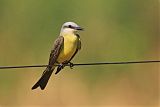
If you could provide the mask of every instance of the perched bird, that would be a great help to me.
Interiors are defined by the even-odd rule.
[[[37,89],[35,88],[39,87],[43,90],[46,86],[50,77],[56,66],[55,65],[55,64],[59,64],[58,68],[57,66],[57,71],[54,73],[56,74],[62,69],[64,68],[66,64],[70,64],[71,66],[74,65],[70,62],[72,59],[81,48],[81,44],[80,37],[77,33],[77,31],[82,30],[84,29],[82,28],[75,23],[73,22],[67,22],[63,24],[61,29],[60,34],[58,37],[55,41],[53,47],[51,51],[48,65],[44,71],[41,77],[38,81],[32,88],[33,89]]]

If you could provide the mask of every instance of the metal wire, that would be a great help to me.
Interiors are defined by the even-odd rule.
[[[65,64],[65,66],[71,66],[69,67],[80,66],[88,66],[103,65],[115,65],[130,64],[138,64],[153,63],[160,63],[160,61],[158,60],[150,60],[148,61],[134,61],[120,62],[103,62],[89,63],[78,63],[72,64],[72,66],[69,64]],[[21,66],[0,66],[0,69],[10,69],[25,68],[37,68],[42,67],[46,67],[49,65],[23,65]],[[55,66],[59,66],[57,63]]]

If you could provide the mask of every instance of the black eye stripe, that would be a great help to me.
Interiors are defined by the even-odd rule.
[[[69,28],[73,29],[75,28],[71,25],[67,25],[63,27],[65,28]]]

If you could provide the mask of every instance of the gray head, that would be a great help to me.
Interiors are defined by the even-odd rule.
[[[62,33],[73,33],[78,31],[79,30],[83,30],[83,28],[82,28],[75,23],[73,22],[66,22],[62,25],[61,32]]]

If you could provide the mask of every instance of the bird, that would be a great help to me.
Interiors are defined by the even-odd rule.
[[[73,58],[81,48],[81,42],[80,37],[78,33],[78,31],[83,31],[84,29],[75,23],[73,22],[66,22],[62,25],[59,36],[58,37],[54,42],[53,46],[51,50],[48,64],[42,75],[38,81],[33,85],[32,90],[38,88],[39,86],[41,90],[44,90],[53,72],[56,67],[55,65],[58,64],[57,69],[55,73],[56,74],[57,74],[64,68],[66,64],[69,64],[71,68],[73,66],[73,62],[72,64],[71,61]]]

